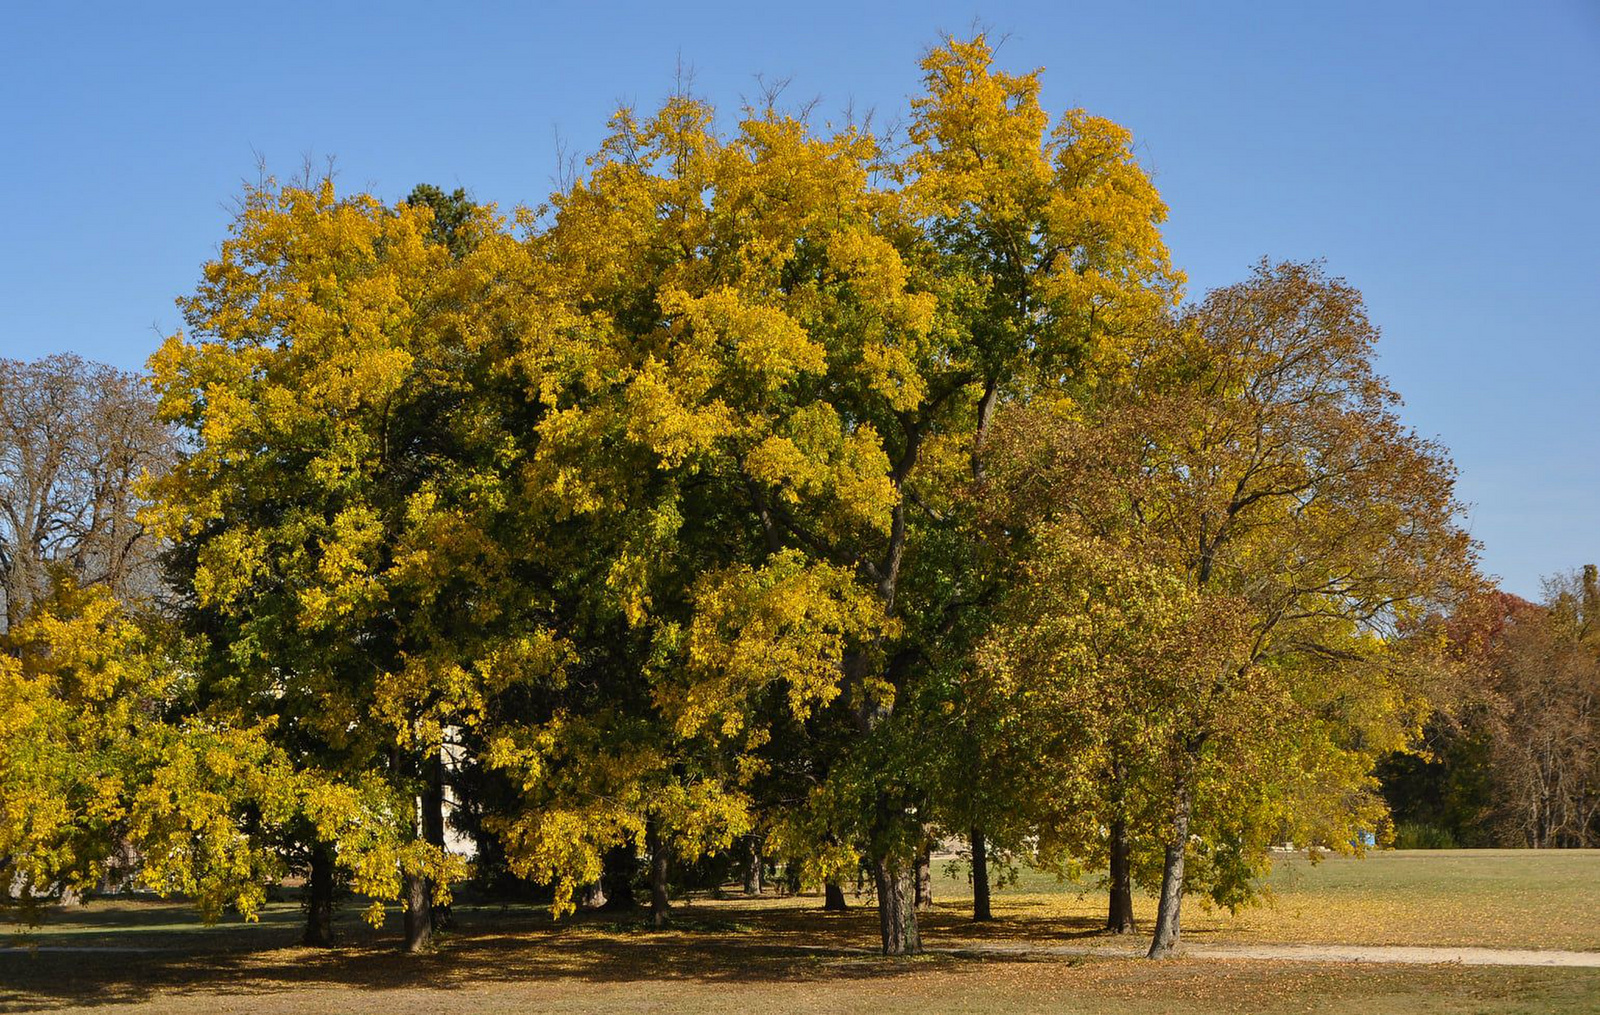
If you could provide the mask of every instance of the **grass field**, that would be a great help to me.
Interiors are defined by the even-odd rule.
[[[1151,963],[1101,955],[1072,956],[939,954],[895,962],[872,955],[876,916],[865,904],[846,914],[822,914],[816,897],[791,898],[679,900],[669,931],[591,917],[555,926],[533,906],[458,905],[458,925],[433,954],[408,958],[392,951],[399,920],[371,932],[346,908],[339,921],[346,947],[326,953],[296,947],[300,910],[292,901],[270,904],[259,924],[198,925],[183,904],[109,899],[62,912],[0,957],[0,1011],[78,1009],[179,1013],[652,1011],[773,1012],[1178,1012],[1427,1012],[1600,1012],[1600,969],[1398,966],[1203,959]],[[1600,950],[1600,852],[1547,852],[1377,853],[1365,860],[1288,861],[1273,875],[1274,903],[1234,917],[1193,906],[1186,915],[1186,940],[1209,943],[1279,941],[1381,944],[1443,944]],[[958,874],[938,880],[936,912],[925,920],[925,941],[936,948],[1003,939],[1094,945],[1101,906],[1099,891],[1030,873],[995,898],[997,921],[976,928],[966,918],[966,880]]]
[[[1191,939],[1221,942],[1311,942],[1335,944],[1484,946],[1600,950],[1600,850],[1542,851],[1515,850],[1376,851],[1363,858],[1329,857],[1314,865],[1302,854],[1290,854],[1275,865],[1266,903],[1234,914],[1206,907],[1198,898],[1185,901],[1184,934]],[[1096,882],[1059,884],[1053,876],[1024,871],[1017,885],[995,896],[995,913],[1029,938],[1097,925],[1104,915],[1104,900]],[[941,878],[942,901],[956,907],[969,903],[970,891],[963,872]],[[1154,900],[1135,896],[1136,915],[1141,921],[1154,920]]]

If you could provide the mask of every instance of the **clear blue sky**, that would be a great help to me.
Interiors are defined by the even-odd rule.
[[[1000,60],[1013,69],[1046,68],[1044,99],[1054,110],[1080,105],[1130,126],[1172,212],[1167,238],[1195,293],[1241,278],[1257,258],[1319,258],[1363,290],[1383,331],[1382,366],[1405,397],[1408,422],[1452,447],[1487,567],[1517,594],[1537,595],[1540,576],[1600,557],[1600,0],[1436,3],[885,3],[711,4],[43,3],[0,0],[0,356],[29,357],[63,349],[133,368],[179,320],[172,299],[191,289],[226,228],[228,205],[261,154],[275,173],[289,176],[306,157],[336,156],[342,184],[396,199],[418,181],[465,187],[480,201],[536,203],[552,188],[557,133],[579,153],[593,146],[617,101],[651,104],[670,90],[678,60],[695,70],[695,89],[732,113],[760,74],[792,78],[790,97],[820,96],[824,113],[853,103],[893,117],[917,85],[916,58],[943,31],[963,33],[976,23],[1007,36]]]

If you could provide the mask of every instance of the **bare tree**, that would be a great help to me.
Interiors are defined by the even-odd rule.
[[[1600,843],[1600,577],[1592,564],[1580,573],[1547,581],[1544,609],[1527,609],[1503,630],[1492,664],[1489,721],[1492,771],[1500,792],[1501,826],[1509,841],[1536,847],[1587,847]]]
[[[154,417],[154,397],[140,376],[66,353],[29,362],[0,358],[0,593],[6,630],[22,620],[58,574],[69,575],[81,585],[106,584],[124,601],[151,604],[162,588],[154,540],[139,519],[141,478],[167,469],[176,450],[172,431]]]

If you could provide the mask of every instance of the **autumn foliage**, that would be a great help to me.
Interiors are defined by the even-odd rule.
[[[406,905],[408,947],[422,948],[470,865],[446,840],[446,807],[478,843],[478,863],[547,886],[557,916],[602,887],[620,901],[644,851],[656,920],[666,920],[671,870],[729,855],[782,863],[797,885],[871,880],[886,954],[919,951],[914,872],[933,841],[959,835],[980,864],[1110,869],[1113,902],[1140,887],[1161,898],[1153,955],[1171,950],[1185,890],[1244,905],[1276,841],[1347,851],[1387,820],[1372,774],[1375,759],[1416,742],[1448,640],[1414,636],[1478,583],[1445,451],[1408,431],[1373,360],[1377,334],[1353,289],[1315,265],[1261,263],[1247,279],[1186,306],[1159,230],[1166,213],[1125,129],[1078,109],[1053,117],[1039,105],[1039,75],[1000,72],[982,37],[932,49],[904,137],[816,124],[765,102],[719,130],[715,109],[680,93],[651,113],[622,108],[582,173],[540,207],[504,214],[428,187],[395,205],[315,179],[248,188],[229,235],[182,307],[188,324],[150,359],[156,417],[179,435],[179,453],[146,481],[141,518],[163,543],[171,605],[147,620],[62,573],[52,597],[11,628],[0,664],[0,872],[26,900],[102,881],[117,850],[144,884],[248,911],[288,869],[309,878],[310,942],[321,941],[337,885]]]

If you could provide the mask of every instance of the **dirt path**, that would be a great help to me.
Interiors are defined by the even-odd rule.
[[[1276,960],[1302,962],[1353,962],[1391,964],[1430,964],[1453,963],[1478,966],[1549,966],[1600,968],[1600,952],[1533,949],[1508,949],[1473,947],[1376,946],[1304,944],[1206,945],[1180,945],[1177,955],[1193,958]],[[1007,955],[1028,954],[1051,955],[1115,955],[1134,957],[1144,955],[1144,945],[1128,948],[1110,945],[1099,947],[1039,945],[1019,942],[977,945],[969,947],[931,950],[968,955]]]

